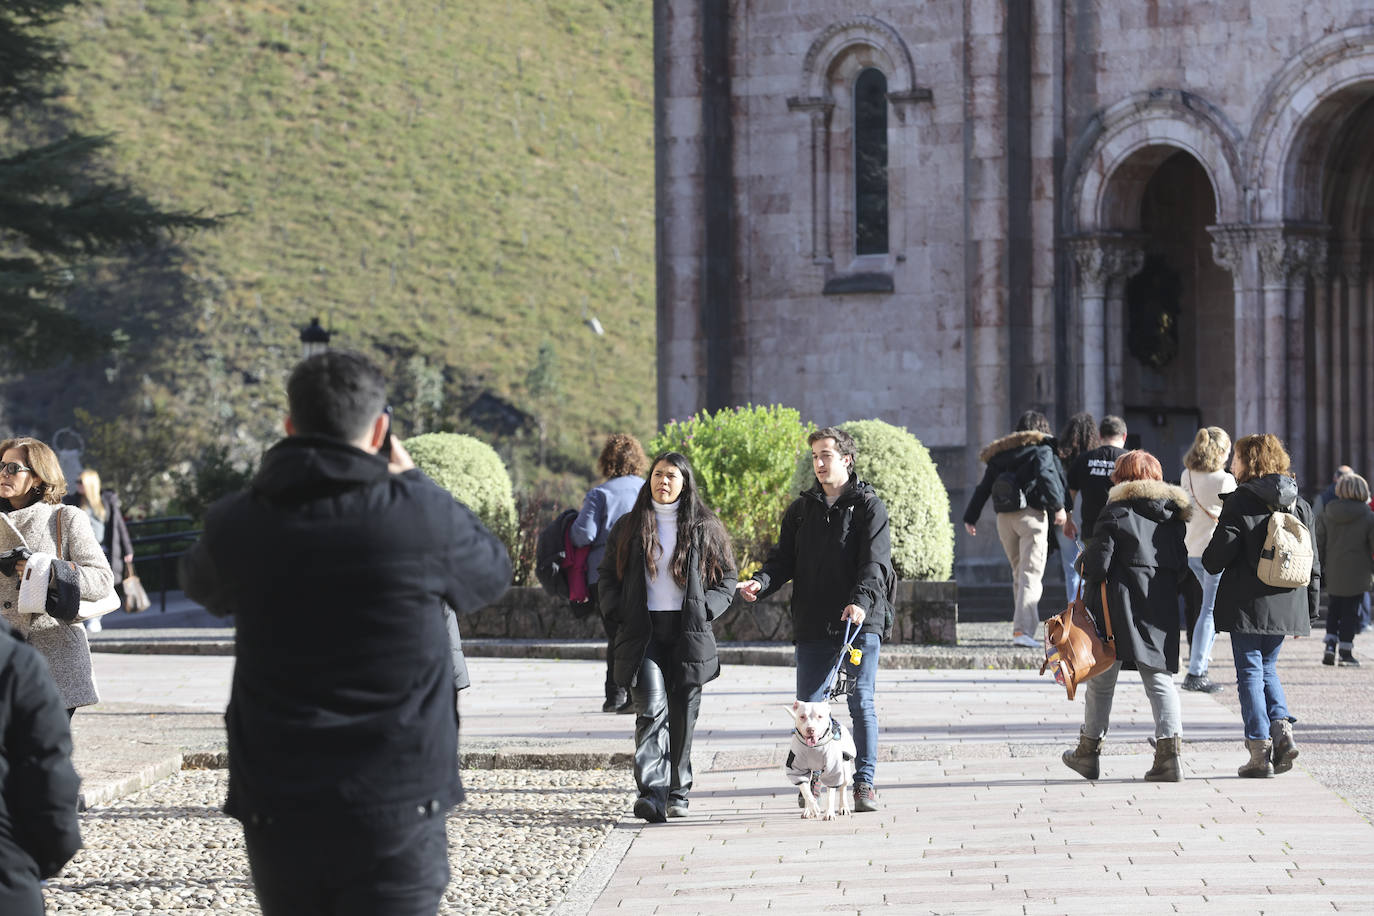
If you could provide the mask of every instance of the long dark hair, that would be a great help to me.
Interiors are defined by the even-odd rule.
[[[1091,413],[1081,412],[1073,415],[1067,421],[1059,438],[1059,457],[1065,462],[1071,462],[1081,454],[1096,448],[1101,444],[1097,425]]]
[[[701,500],[689,462],[681,453],[670,451],[659,454],[650,464],[650,478],[641,488],[621,538],[616,547],[616,575],[623,581],[630,563],[633,545],[637,543],[642,547],[646,567],[658,560],[663,551],[657,536],[657,522],[652,506],[652,469],[662,462],[672,465],[681,473],[683,482],[678,499],[676,546],[669,567],[674,582],[680,587],[686,588],[688,576],[688,554],[694,544],[697,548],[703,584],[708,588],[719,582],[727,572],[734,570],[731,542],[727,532],[713,511]]]

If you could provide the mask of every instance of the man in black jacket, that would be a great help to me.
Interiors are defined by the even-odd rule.
[[[331,350],[298,364],[288,383],[287,437],[269,451],[249,490],[223,499],[209,510],[202,538],[184,560],[185,591],[214,614],[235,616],[237,658],[227,716],[231,780],[225,811],[242,822],[254,882],[264,914],[388,913],[398,916],[434,914],[449,877],[444,814],[464,797],[458,771],[456,701],[444,606],[469,613],[502,595],[512,574],[505,548],[468,509],[418,471],[390,430],[382,374],[360,355]]]
[[[38,651],[18,638],[7,622],[0,621],[0,756],[0,912],[8,916],[40,916],[45,912],[40,880],[55,876],[82,845],[77,814],[79,780],[71,762],[72,747],[67,714],[45,661]]]
[[[794,583],[791,605],[796,660],[797,698],[807,702],[827,699],[830,674],[840,654],[847,622],[858,628],[851,645],[862,652],[861,664],[849,705],[857,752],[854,797],[857,812],[878,811],[874,779],[879,733],[874,697],[881,642],[885,634],[890,604],[890,585],[894,580],[887,508],[870,485],[860,480],[854,470],[856,448],[853,438],[838,428],[826,427],[809,436],[817,485],[801,493],[784,513],[778,542],[759,571],[737,586],[748,602],[769,595],[791,579]]]

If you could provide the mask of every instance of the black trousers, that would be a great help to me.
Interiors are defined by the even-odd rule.
[[[265,916],[435,916],[450,875],[444,810],[435,807],[434,811],[417,812],[415,820],[398,826],[341,829],[338,825],[274,821],[263,824],[244,824],[245,843],[255,890]]]
[[[1326,633],[1328,637],[1336,637],[1340,643],[1348,645],[1352,643],[1358,629],[1360,605],[1366,598],[1367,593],[1353,596],[1342,596],[1328,595],[1328,613],[1326,625]]]
[[[685,806],[693,781],[690,756],[693,734],[699,710],[701,690],[700,685],[682,686],[677,684],[673,661],[673,649],[681,630],[681,612],[657,612],[649,612],[653,623],[653,633],[631,692],[636,712],[634,770],[639,796],[653,799],[661,807],[674,804]]]

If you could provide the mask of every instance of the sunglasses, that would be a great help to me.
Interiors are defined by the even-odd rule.
[[[10,461],[0,465],[0,475],[7,476],[16,476],[20,473],[25,472],[32,472],[33,469],[17,462]]]

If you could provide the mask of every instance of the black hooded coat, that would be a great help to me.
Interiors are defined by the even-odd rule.
[[[1296,483],[1288,475],[1270,474],[1247,481],[1225,497],[1216,530],[1202,557],[1204,568],[1211,574],[1222,573],[1214,605],[1215,626],[1218,631],[1255,635],[1309,635],[1311,618],[1316,615],[1321,580],[1320,555],[1314,556],[1311,580],[1307,588],[1278,588],[1262,583],[1257,573],[1260,552],[1266,539],[1269,516],[1275,508],[1293,512],[1311,533],[1314,525],[1312,508],[1298,494]]]
[[[384,826],[411,817],[419,805],[451,806],[463,798],[457,762],[456,693],[445,616],[477,610],[502,595],[512,580],[507,550],[473,513],[418,470],[390,474],[386,459],[332,439],[292,436],[270,449],[249,490],[227,497],[210,508],[201,538],[182,561],[185,592],[215,614],[236,616],[236,663],[226,720],[231,773],[225,812],[245,822],[261,817]]]
[[[1126,670],[1136,670],[1140,663],[1152,668],[1178,672],[1180,632],[1179,597],[1196,604],[1201,600],[1200,586],[1189,567],[1185,540],[1186,522],[1191,513],[1191,499],[1181,488],[1158,481],[1138,480],[1114,485],[1081,557],[1085,603],[1101,621],[1102,587],[1104,581],[1118,660]]]

